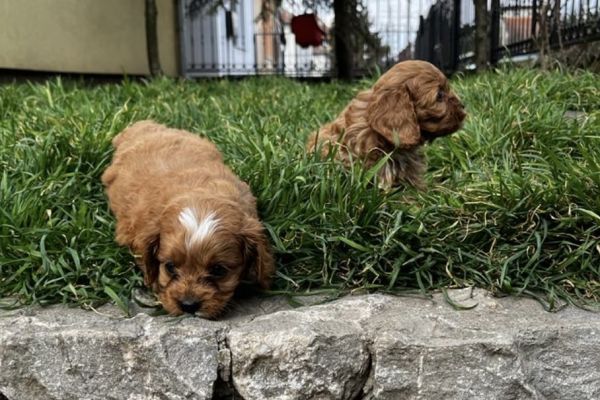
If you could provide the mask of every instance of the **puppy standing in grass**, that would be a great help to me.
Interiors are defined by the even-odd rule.
[[[348,166],[354,159],[361,162],[369,169],[389,153],[390,159],[379,171],[379,185],[384,188],[407,184],[422,188],[422,176],[425,170],[425,160],[420,148],[425,142],[457,131],[461,126],[466,114],[463,106],[459,99],[451,90],[444,74],[430,63],[422,61],[405,61],[397,64],[379,78],[373,87],[358,94],[334,121],[325,125],[309,137],[307,147],[309,151],[314,151],[320,146],[322,155],[326,156],[333,147],[337,147],[335,157]]]
[[[113,139],[115,151],[112,162],[102,176],[111,208],[116,218],[116,239],[119,244],[129,246],[143,272],[145,284],[156,292],[165,310],[172,314],[197,313],[208,318],[216,317],[222,312],[242,278],[254,281],[264,288],[269,287],[274,265],[265,234],[257,215],[256,202],[247,184],[238,179],[222,161],[222,157],[214,144],[191,133],[165,127],[148,120],[133,124]]]

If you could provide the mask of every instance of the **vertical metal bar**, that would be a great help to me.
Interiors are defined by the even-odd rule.
[[[177,4],[177,8],[179,47],[180,54],[179,55],[179,69],[180,73],[184,78],[188,78],[188,57],[185,44],[187,39],[186,35],[185,6],[185,0],[178,0]]]
[[[531,32],[531,36],[534,37],[536,36],[536,32],[538,16],[538,11],[537,0],[533,0],[532,7]]]
[[[434,34],[435,32],[434,28],[437,23],[436,19],[437,17],[437,6],[436,8],[432,8],[432,12],[429,16],[427,23],[427,27],[429,32],[429,38],[428,55],[429,61],[435,64],[435,53],[434,51],[436,43],[436,38]]]
[[[499,59],[500,45],[499,47],[500,40],[499,36],[500,32],[499,33],[501,11],[500,10],[500,0],[491,0],[491,13],[490,46],[490,64],[495,65]]]
[[[411,20],[411,0],[407,0],[407,16],[406,21],[407,19],[406,34],[406,45],[403,47],[406,47],[410,41],[411,23],[410,18]],[[403,50],[403,48],[399,46],[399,51]]]
[[[215,19],[218,18],[214,15],[209,15],[210,27],[210,43],[211,57],[212,59],[214,72],[217,73],[223,68],[221,64],[221,54],[222,52],[220,48],[221,46],[220,39],[220,30],[215,36]]]
[[[552,45],[559,45],[563,39],[562,37],[564,34],[560,28],[562,28],[555,21],[560,21],[561,5],[560,0],[554,0],[555,2],[554,7],[552,7],[551,18],[549,22],[551,29],[551,34],[550,41]],[[570,21],[568,21],[566,26],[568,35],[572,34],[572,30],[575,24],[572,23],[574,15],[574,6],[575,2],[573,0],[571,9],[572,11]],[[566,12],[568,8],[568,4],[565,8]]]
[[[282,75],[285,76],[286,72],[286,47],[288,42],[288,38],[286,37],[285,30],[284,26],[281,26],[283,38],[285,39],[285,43],[281,48],[281,56],[282,60],[281,67]]]
[[[516,24],[517,35],[517,39],[518,40],[514,41],[518,43],[518,48],[520,49],[522,45],[520,42],[522,42],[523,38],[523,24],[522,22],[524,19],[525,14],[527,11],[522,3],[523,0],[517,0],[516,3],[517,14],[518,18]],[[521,50],[516,50],[519,51]]]
[[[255,75],[258,75],[259,68],[258,67],[258,56],[257,37],[258,33],[255,33],[253,36],[254,50],[254,69]]]
[[[452,25],[453,29],[452,30],[452,49],[451,47],[452,61],[451,68],[453,72],[458,70],[459,65],[460,51],[461,22],[461,0],[454,0],[454,5]]]

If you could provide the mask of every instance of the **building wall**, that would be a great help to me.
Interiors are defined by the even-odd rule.
[[[148,74],[145,32],[144,0],[0,0],[0,68],[81,73],[120,74]],[[158,32],[160,61],[164,72],[169,75],[178,75],[178,43],[176,19],[176,0],[156,0],[158,8]]]

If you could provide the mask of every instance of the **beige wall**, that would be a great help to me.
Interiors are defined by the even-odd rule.
[[[86,73],[148,74],[146,49],[144,9],[144,0],[0,0],[0,68]],[[177,75],[179,51],[176,24],[176,13],[175,0],[157,0],[158,14],[159,53],[163,71],[169,75]]]

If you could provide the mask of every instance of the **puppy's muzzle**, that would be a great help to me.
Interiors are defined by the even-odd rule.
[[[184,298],[178,301],[179,308],[184,312],[186,313],[193,314],[199,310],[201,306],[201,301],[195,298],[187,297]]]
[[[465,107],[463,103],[456,97],[452,96],[449,100],[455,110],[456,119],[460,122],[461,122],[465,119],[466,115]]]

